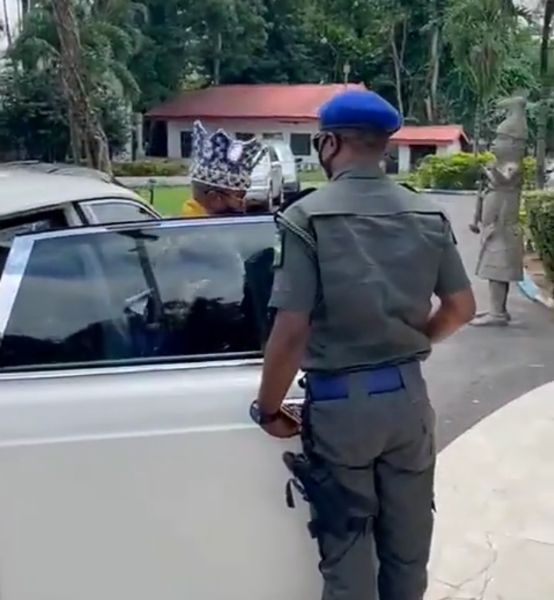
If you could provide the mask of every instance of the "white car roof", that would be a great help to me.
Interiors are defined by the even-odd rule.
[[[106,198],[113,198],[127,200],[139,200],[138,196],[131,190],[90,177],[69,175],[45,174],[23,169],[10,169],[2,170],[0,164],[0,217],[8,216],[67,204],[72,202]]]

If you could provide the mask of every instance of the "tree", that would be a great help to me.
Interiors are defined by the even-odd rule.
[[[67,108],[70,114],[72,153],[76,162],[84,161],[94,166],[109,170],[109,158],[108,141],[103,130],[103,122],[108,119],[108,113],[104,109],[107,102],[114,108],[116,102],[128,109],[133,100],[139,97],[139,88],[127,65],[141,46],[142,36],[139,26],[148,16],[141,5],[125,0],[45,0],[34,5],[24,19],[21,33],[9,53],[10,58],[25,72],[39,72],[44,69],[59,75],[55,84],[62,90],[68,101]],[[124,127],[129,127],[129,118],[120,119],[120,126],[110,128],[114,135],[110,150],[120,146],[122,136],[129,136],[129,131],[123,132]]]
[[[513,38],[512,33],[516,25],[516,17],[507,10],[503,0],[451,0],[446,12],[445,33],[451,48],[454,61],[468,84],[472,88],[475,97],[474,118],[474,151],[477,152],[481,136],[483,116],[488,103],[499,93],[501,77],[506,60],[510,53],[510,44]]]
[[[552,74],[549,69],[550,39],[552,32],[552,22],[554,15],[554,0],[546,0],[544,4],[544,14],[542,26],[541,44],[540,51],[540,74],[541,92],[537,128],[537,149],[536,153],[537,163],[537,185],[539,189],[544,188],[546,177],[546,151],[548,124],[549,111],[552,88]]]
[[[91,104],[87,91],[87,74],[84,68],[79,26],[76,17],[72,0],[52,0],[52,14],[60,45],[60,72],[63,92],[66,99],[69,111],[69,120],[71,143],[73,159],[76,164],[80,164],[84,161],[87,166],[99,170],[111,173],[111,168],[107,138],[105,133]]]
[[[34,159],[44,161],[65,161],[69,144],[69,133],[67,117],[67,104],[57,84],[57,75],[49,70],[23,72],[8,64],[0,74],[0,157],[17,160]]]

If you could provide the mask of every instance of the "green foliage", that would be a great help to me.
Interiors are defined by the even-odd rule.
[[[286,0],[75,0],[86,71],[87,88],[93,97],[98,89],[137,111],[146,111],[185,88],[220,83],[261,83],[342,82],[345,62],[351,64],[350,81],[362,82],[398,105],[402,104],[406,118],[421,125],[432,121],[462,124],[469,133],[473,128],[478,105],[483,139],[490,139],[498,121],[495,105],[497,97],[521,88],[528,90],[532,102],[541,95],[538,76],[538,39],[533,28],[516,19],[512,0]],[[39,68],[58,69],[59,46],[50,11],[50,0],[35,2],[23,22],[22,30],[9,54],[25,73]],[[129,131],[109,134],[119,147]],[[536,112],[530,103],[530,126],[533,133]],[[429,110],[432,89],[436,91],[436,106]],[[115,125],[121,114],[110,120],[105,110],[103,118]],[[439,76],[434,89],[434,74]]]
[[[69,147],[69,129],[67,104],[61,90],[57,72],[52,68],[43,69],[19,70],[9,65],[0,74],[0,154],[17,159],[34,159],[44,161],[65,161]],[[92,105],[98,112],[109,142],[111,152],[115,154],[123,150],[127,143],[130,131],[129,110],[118,94],[108,87],[97,86],[91,94]]]
[[[35,159],[43,161],[63,161],[66,155],[69,139],[67,116],[67,105],[58,87],[52,84],[55,74],[46,69],[35,72],[20,72],[9,66],[0,73],[0,155],[12,159]]]
[[[528,226],[536,249],[543,263],[547,274],[552,282],[554,279],[554,192],[540,191],[528,193],[526,200],[526,207],[528,218]]]
[[[482,153],[477,155],[461,152],[444,157],[433,155],[425,157],[410,178],[410,182],[417,187],[425,189],[466,190],[472,190],[478,187],[481,169],[493,159],[493,155],[489,153]]]
[[[527,156],[523,162],[523,166],[524,190],[530,190],[534,189],[536,182],[536,177],[537,163],[535,158]]]
[[[187,167],[182,163],[174,161],[150,160],[116,163],[113,164],[113,171],[115,176],[126,177],[165,177],[181,175],[186,175],[187,171]]]
[[[461,152],[446,156],[429,155],[423,159],[416,170],[407,178],[407,182],[416,187],[424,189],[463,190],[475,190],[479,187],[480,174],[483,168],[494,160],[493,154],[489,152],[483,152],[477,155],[470,153]],[[536,169],[536,160],[532,157],[528,157],[523,160],[524,182],[525,189],[533,189],[534,185]]]

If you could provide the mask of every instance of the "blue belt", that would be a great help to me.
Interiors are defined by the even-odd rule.
[[[312,373],[306,375],[306,381],[309,394],[309,399],[316,402],[329,400],[346,399],[349,395],[349,374],[333,375],[327,375]],[[398,366],[388,366],[358,373],[364,378],[365,388],[368,394],[372,395],[395,392],[404,388],[404,384],[400,369]]]

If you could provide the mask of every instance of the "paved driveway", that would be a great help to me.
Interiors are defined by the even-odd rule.
[[[515,285],[509,301],[514,320],[512,327],[502,329],[479,329],[467,328],[450,340],[438,346],[426,366],[426,373],[432,398],[437,411],[440,449],[484,417],[526,392],[544,383],[554,380],[554,314],[526,299]],[[474,272],[478,248],[478,237],[470,233],[467,226],[471,219],[474,207],[474,198],[469,196],[435,196],[450,215],[464,260],[470,273]],[[480,309],[487,308],[487,283],[475,280],[475,289]]]

